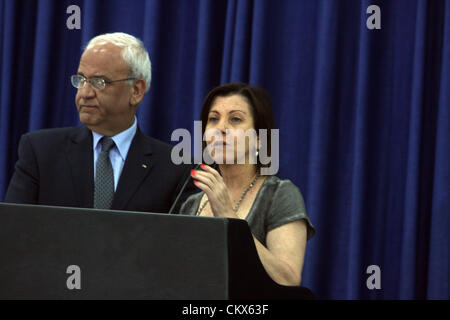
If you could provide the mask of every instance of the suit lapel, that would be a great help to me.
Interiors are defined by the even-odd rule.
[[[92,133],[87,127],[77,127],[71,135],[68,142],[67,153],[69,163],[71,168],[72,176],[76,197],[80,207],[85,207],[92,208],[93,206],[94,176],[93,163],[93,150]]]
[[[150,161],[152,150],[149,142],[146,141],[146,138],[138,128],[127,155],[115,194],[112,206],[112,209],[119,210],[124,210],[128,202],[149,173],[153,165]]]

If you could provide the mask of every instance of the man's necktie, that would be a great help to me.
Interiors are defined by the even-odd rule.
[[[101,140],[102,150],[97,160],[96,169],[95,185],[94,196],[94,208],[103,209],[110,209],[112,204],[114,193],[114,174],[112,166],[109,157],[109,153],[110,149],[114,146],[114,142],[112,139],[103,137]]]

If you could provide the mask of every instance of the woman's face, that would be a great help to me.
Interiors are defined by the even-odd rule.
[[[219,96],[214,99],[209,112],[207,122],[205,129],[205,136],[208,153],[214,160],[217,164],[256,163],[255,157],[249,158],[249,154],[254,156],[258,144],[256,133],[254,127],[254,121],[250,105],[245,97],[236,94],[228,96]]]

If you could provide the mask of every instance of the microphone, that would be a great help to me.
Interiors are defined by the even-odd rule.
[[[168,213],[168,214],[172,214],[172,212],[174,209],[179,200],[180,197],[187,185],[187,184],[191,178],[190,174],[185,181],[173,204],[170,209]],[[198,164],[193,168],[193,170],[197,170],[200,168],[201,164],[202,163]]]

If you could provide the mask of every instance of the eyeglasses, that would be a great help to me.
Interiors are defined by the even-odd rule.
[[[84,76],[78,75],[72,75],[71,78],[71,82],[74,87],[78,89],[84,88],[84,87],[87,81],[88,82],[95,88],[99,90],[103,90],[106,86],[106,84],[110,84],[115,82],[131,80],[136,80],[136,78],[128,78],[110,81],[108,81],[102,78],[97,77],[93,77],[89,79],[85,78]]]

